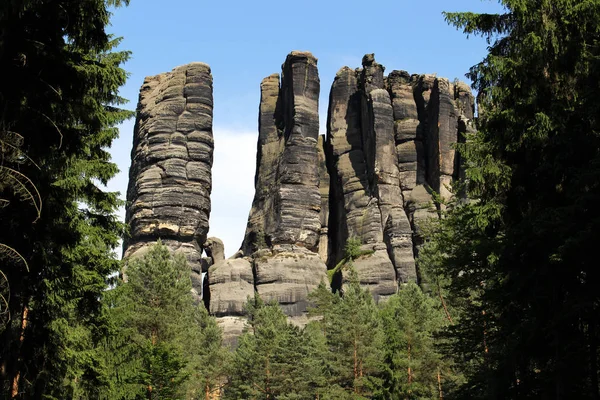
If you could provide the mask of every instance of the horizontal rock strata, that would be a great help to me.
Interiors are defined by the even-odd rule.
[[[209,227],[211,180],[211,170],[213,158],[212,111],[213,106],[211,70],[207,64],[193,63],[178,67],[170,72],[146,78],[141,88],[135,125],[127,202],[126,220],[130,228],[130,237],[124,242],[124,257],[142,255],[148,246],[160,240],[172,250],[184,253],[191,265],[193,286],[198,298],[202,291],[202,249]]]
[[[393,71],[386,78],[383,67],[376,62],[372,53],[363,58],[363,68],[353,70],[345,66],[337,73],[331,89],[327,128],[327,164],[331,177],[329,235],[331,250],[328,264],[331,268],[344,258],[344,246],[350,238],[359,239],[364,251],[373,254],[363,256],[353,262],[361,284],[370,288],[376,298],[384,298],[396,292],[398,284],[417,279],[415,257],[420,241],[418,226],[435,211],[432,193],[437,192],[445,199],[450,199],[452,183],[460,174],[460,162],[455,153],[455,144],[469,128],[473,113],[473,98],[467,86],[429,75],[411,75],[404,71]]]
[[[361,284],[368,286],[377,299],[386,297],[396,292],[398,278],[406,281],[416,275],[412,253],[411,229],[403,208],[398,165],[394,137],[394,123],[390,96],[384,88],[384,68],[370,54],[363,59],[363,69],[355,70],[345,67],[339,71],[332,85],[328,115],[327,162],[332,179],[330,195],[331,212],[329,229],[332,245],[330,268],[345,257],[344,248],[350,238],[359,239],[364,250],[373,253],[353,261]]]

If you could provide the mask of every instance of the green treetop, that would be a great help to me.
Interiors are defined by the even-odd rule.
[[[107,385],[99,390],[99,397],[109,399],[199,399],[211,394],[220,386],[222,378],[222,366],[226,357],[225,350],[221,348],[221,333],[214,319],[209,316],[202,304],[195,303],[191,291],[190,270],[183,255],[173,256],[165,246],[158,244],[150,248],[145,256],[128,261],[125,273],[128,279],[110,293],[107,316],[112,325],[112,334],[100,350],[104,357]]]

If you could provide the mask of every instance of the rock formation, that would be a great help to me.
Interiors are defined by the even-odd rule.
[[[419,227],[425,219],[431,215],[433,202],[432,192],[438,193],[442,199],[447,200],[451,197],[452,181],[461,177],[460,162],[455,150],[455,144],[464,139],[463,134],[472,129],[472,121],[474,114],[474,99],[468,86],[462,82],[452,83],[444,78],[438,78],[433,75],[410,75],[405,71],[392,71],[388,77],[388,89],[393,99],[394,111],[396,145],[401,173],[401,185],[404,197],[404,203],[414,234],[415,255],[421,242]]]
[[[393,112],[389,93],[384,89],[383,67],[375,61],[372,55],[367,55],[363,60],[363,69],[354,71],[344,66],[338,73],[331,88],[328,121],[327,152],[329,172],[332,178],[330,198],[331,209],[330,232],[332,244],[332,250],[330,266],[334,265],[344,257],[344,247],[349,238],[356,238],[362,243],[363,250],[369,250],[374,253],[354,261],[360,282],[369,287],[376,298],[386,297],[396,292],[398,279],[403,283],[416,277],[412,246],[412,231],[403,207],[398,160],[395,145]]]
[[[241,315],[241,304],[256,291],[264,301],[277,300],[292,319],[300,323],[306,319],[307,294],[322,281],[326,282],[327,230],[327,204],[328,180],[323,151],[319,147],[318,99],[320,88],[316,58],[307,52],[291,52],[282,67],[282,75],[274,74],[264,79],[261,85],[261,99],[259,111],[259,132],[255,181],[255,194],[241,251],[241,258],[226,261],[212,266],[208,271],[211,296],[210,312],[223,318]],[[222,319],[221,322],[226,331],[235,330],[228,325],[235,321]]]
[[[344,247],[349,238],[357,238],[369,253],[354,262],[361,283],[370,288],[376,298],[387,297],[397,290],[398,284],[417,279],[415,257],[420,241],[417,227],[434,210],[432,193],[436,192],[446,199],[450,198],[452,181],[459,176],[459,163],[456,159],[454,145],[459,139],[461,131],[465,133],[473,116],[473,98],[465,84],[451,84],[448,80],[428,75],[410,75],[404,71],[393,71],[385,78],[383,66],[377,63],[371,53],[363,58],[363,68],[355,70],[345,67],[337,73],[331,89],[327,129],[327,165],[331,176],[329,237],[331,244],[329,263],[330,269],[344,257]]]
[[[452,182],[461,177],[461,163],[454,146],[471,127],[474,103],[469,87],[430,75],[411,75],[404,71],[392,71],[388,76],[370,53],[363,58],[362,67],[355,70],[345,67],[339,70],[331,87],[327,120],[327,138],[319,135],[318,102],[320,87],[316,58],[311,53],[294,51],[288,55],[279,74],[270,75],[262,81],[254,197],[241,250],[228,260],[224,258],[223,242],[215,238],[207,238],[210,203],[212,152],[212,81],[208,65],[197,63],[176,68],[172,72],[147,78],[142,86],[134,135],[127,215],[132,235],[125,244],[125,257],[142,255],[146,246],[160,239],[172,249],[184,252],[190,262],[194,289],[224,329],[226,342],[233,343],[244,327],[244,303],[257,292],[265,301],[276,300],[295,323],[306,323],[307,294],[328,278],[326,272],[344,258],[346,242],[359,239],[364,255],[353,261],[361,284],[369,288],[378,302],[395,293],[401,284],[418,279],[415,257],[421,242],[419,227],[444,204],[434,204],[434,193],[447,200],[452,194]],[[344,283],[343,271],[334,278],[333,290],[340,288]],[[204,271],[208,275],[203,289],[201,275]]]
[[[184,253],[192,269],[192,281],[194,290],[199,297],[202,290],[202,247],[206,239],[209,225],[211,182],[211,170],[213,158],[212,113],[213,106],[211,70],[207,64],[193,63],[178,67],[170,72],[146,78],[141,88],[135,125],[127,202],[126,220],[130,228],[130,237],[124,242],[124,257],[141,256],[149,246],[159,240],[171,249]]]

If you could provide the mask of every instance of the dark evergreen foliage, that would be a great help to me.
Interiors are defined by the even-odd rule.
[[[241,336],[232,361],[229,374],[229,381],[225,389],[225,398],[230,399],[250,398],[295,399],[313,399],[323,393],[325,383],[322,357],[324,349],[320,341],[320,332],[309,329],[302,330],[287,322],[287,318],[277,303],[264,304],[257,294],[254,299],[249,299],[247,306],[249,325],[246,333]]]
[[[94,397],[105,399],[195,399],[204,398],[206,394],[218,391],[223,379],[223,367],[227,359],[227,350],[222,347],[221,333],[214,319],[209,316],[202,304],[195,303],[191,291],[190,270],[184,257],[179,255],[174,257],[164,245],[156,244],[142,258],[130,260],[127,265],[126,272],[127,281],[119,284],[107,297],[106,317],[112,327],[103,345],[97,349],[105,367],[104,374],[105,384],[96,388]]]
[[[478,131],[460,148],[466,160],[470,204],[452,209],[434,232],[420,262],[450,279],[451,302],[458,308],[459,315],[454,326],[455,353],[467,374],[463,397],[487,399],[539,398],[548,399],[599,399],[597,356],[600,276],[594,249],[600,235],[600,154],[598,76],[600,72],[600,0],[504,0],[504,15],[480,15],[469,13],[448,13],[447,20],[468,34],[484,35],[490,44],[488,57],[471,69],[470,76],[479,95]]]
[[[0,335],[2,364],[1,389],[11,397],[30,398],[75,398],[82,381],[93,382],[98,375],[91,345],[102,335],[100,301],[109,274],[119,269],[113,250],[117,245],[122,227],[114,214],[119,203],[117,194],[105,192],[101,187],[118,171],[107,150],[118,133],[115,125],[132,115],[118,108],[125,101],[117,95],[127,76],[121,65],[130,55],[126,52],[112,52],[118,42],[104,31],[109,21],[109,6],[118,6],[122,2],[98,0],[67,0],[19,1],[7,0],[0,4],[0,68],[4,77],[0,92],[0,137],[2,152],[0,195],[4,206],[0,211],[1,225],[0,242],[23,258],[4,257],[2,270],[10,287],[9,307],[11,322]],[[8,152],[16,150],[14,138],[18,138],[19,157],[10,157]],[[30,201],[21,201],[31,192]],[[25,181],[25,191],[19,185]]]

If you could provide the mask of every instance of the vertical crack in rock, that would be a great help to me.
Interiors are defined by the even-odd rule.
[[[280,102],[281,115],[278,115],[284,131],[284,145],[279,163],[277,200],[278,220],[271,240],[273,244],[291,244],[301,246],[312,251],[317,251],[321,228],[320,217],[321,196],[319,190],[319,176],[317,146],[319,128],[318,101],[320,87],[317,69],[317,61],[312,54],[304,52],[293,52],[288,55],[282,69],[281,95]]]
[[[455,150],[454,145],[457,141],[458,117],[454,101],[454,85],[444,78],[435,78],[428,107],[429,130],[426,142],[428,157],[428,174],[427,179],[432,187],[442,198],[447,199],[451,197],[452,176],[454,175],[455,157]]]
[[[135,125],[127,202],[126,221],[130,227],[130,237],[124,242],[124,257],[142,256],[149,246],[160,240],[172,250],[182,252],[186,257],[192,269],[192,284],[197,298],[202,291],[202,247],[206,238],[210,213],[211,173],[213,157],[212,112],[213,105],[211,72],[209,66],[203,63],[193,63],[175,68],[170,72],[146,78],[141,88]]]
[[[330,178],[326,163],[325,146],[325,135],[319,135],[317,148],[318,152],[319,172],[319,190],[321,197],[321,205],[320,218],[321,226],[319,244],[318,253],[325,264],[328,262],[330,249],[330,242],[328,234],[329,216],[329,202],[330,182]]]
[[[420,236],[414,234],[416,231],[415,216],[426,218],[429,213],[432,199],[425,186],[426,164],[423,142],[424,132],[426,128],[425,122],[421,124],[419,117],[419,110],[425,108],[424,99],[420,104],[415,99],[416,88],[419,83],[419,76],[410,74],[405,71],[392,71],[387,78],[387,88],[391,98],[393,111],[395,144],[398,161],[400,187],[402,192],[404,210],[408,218],[407,222],[411,225],[411,244],[413,256],[417,255],[417,248]],[[410,270],[411,279],[415,279],[416,268],[411,265]],[[404,241],[405,246],[408,247],[408,243]]]
[[[270,239],[273,235],[277,215],[273,211],[275,207],[276,194],[278,189],[277,178],[279,167],[279,157],[283,149],[284,142],[276,124],[276,114],[280,90],[279,85],[279,74],[272,74],[260,83],[261,97],[259,109],[259,136],[257,146],[257,158],[255,178],[255,194],[247,225],[246,231],[241,250],[247,255],[251,254],[260,249],[270,247]]]
[[[422,241],[418,227],[432,214],[433,190],[448,200],[453,179],[460,179],[460,161],[455,153],[454,144],[459,140],[460,134],[471,129],[469,121],[473,118],[473,97],[465,84],[452,84],[448,80],[430,75],[411,75],[404,71],[395,71],[384,77],[384,67],[376,62],[373,53],[363,56],[362,68],[355,70],[345,67],[338,72],[331,88],[327,128],[326,161],[331,178],[329,231],[330,245],[330,256],[328,264],[331,268],[344,257],[344,246],[348,239],[356,237],[363,243],[363,250],[371,250],[374,254],[353,261],[362,285],[370,288],[376,298],[385,298],[396,291],[397,284],[417,279],[415,256]]]
[[[318,151],[318,134],[319,128],[318,101],[320,86],[316,59],[311,53],[294,51],[288,55],[282,67],[280,90],[275,110],[275,123],[278,128],[280,144],[278,153],[274,155],[278,161],[275,182],[274,206],[263,211],[276,214],[268,220],[274,225],[265,224],[266,251],[255,253],[254,258],[256,289],[263,299],[278,301],[286,313],[294,320],[301,322],[306,319],[307,295],[322,281],[326,281],[326,267],[318,253],[321,234],[321,195],[319,187],[320,177]],[[263,188],[256,186],[257,193]],[[264,171],[256,171],[260,175]]]
[[[474,132],[473,120],[474,116],[474,99],[470,87],[462,81],[455,84],[455,100],[459,115],[458,122],[458,143],[464,143],[467,135]],[[459,152],[457,152],[455,157],[454,180],[463,181],[465,180],[464,166]],[[465,192],[456,193],[462,198],[465,197]]]
[[[451,190],[453,180],[464,179],[460,158],[454,147],[456,143],[464,140],[464,134],[472,130],[473,109],[474,105],[472,94],[468,86],[460,81],[454,84],[443,78],[438,78],[432,75],[410,75],[405,71],[392,71],[388,77],[387,83],[394,110],[394,127],[404,204],[413,232],[414,255],[417,256],[422,240],[419,228],[427,218],[435,214],[432,192],[438,192],[443,199],[447,200],[452,196]]]
[[[373,158],[373,180],[374,192],[377,197],[381,215],[381,224],[383,228],[384,240],[390,260],[394,266],[396,277],[399,283],[405,283],[411,280],[416,280],[416,274],[412,241],[412,230],[406,214],[404,210],[403,197],[400,184],[400,173],[398,165],[398,159],[395,142],[393,105],[389,94],[384,88],[385,81],[383,75],[384,67],[375,62],[373,54],[363,57],[362,85],[364,114],[369,118],[363,118],[363,131],[367,139],[367,143],[371,143]]]

